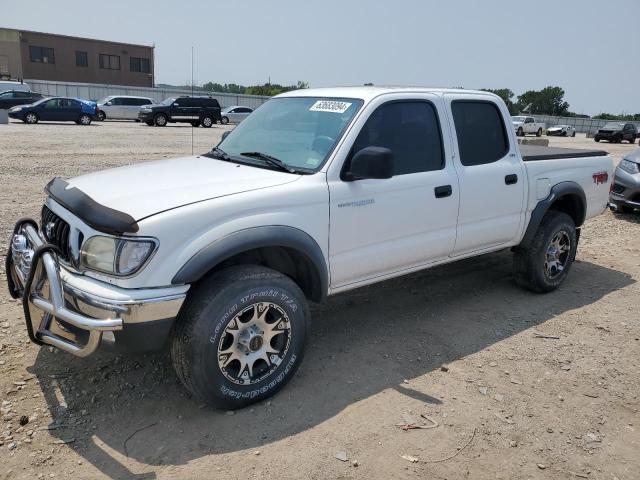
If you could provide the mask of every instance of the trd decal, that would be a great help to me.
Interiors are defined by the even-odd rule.
[[[606,172],[597,172],[599,173],[594,173],[592,177],[594,182],[596,185],[608,183],[608,173]]]

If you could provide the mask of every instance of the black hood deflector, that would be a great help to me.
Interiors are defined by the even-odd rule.
[[[56,177],[47,184],[45,191],[54,200],[78,217],[85,223],[94,229],[101,232],[114,235],[137,232],[139,228],[134,218],[123,212],[101,205],[79,189],[74,187],[69,188],[69,184],[60,178]]]

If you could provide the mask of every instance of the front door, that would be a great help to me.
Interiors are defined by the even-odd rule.
[[[330,196],[330,242],[329,249],[332,289],[346,287],[446,258],[454,248],[459,198],[458,184],[454,167],[451,163],[451,146],[443,136],[440,125],[446,114],[440,97],[428,94],[405,94],[401,96],[390,95],[369,104],[345,140],[346,157],[328,172]],[[394,176],[389,179],[371,179],[351,181],[344,175],[354,154],[368,146],[388,147],[394,155]]]
[[[510,245],[518,238],[523,227],[526,184],[522,161],[512,131],[505,126],[504,118],[509,118],[507,108],[495,102],[492,97],[487,96],[487,100],[479,100],[477,95],[451,94],[445,97],[457,141],[455,166],[459,180],[460,192],[460,208],[458,217],[457,238],[453,255],[461,255],[470,252]]]
[[[60,116],[63,114],[62,109],[62,98],[55,98],[45,101],[38,113],[40,120],[49,121],[57,121],[61,120]]]

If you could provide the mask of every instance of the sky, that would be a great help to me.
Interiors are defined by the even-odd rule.
[[[302,79],[314,87],[373,83],[377,85],[411,85],[472,88],[509,88],[517,94],[551,85],[564,87],[571,111],[593,115],[599,113],[640,113],[640,0],[541,0],[517,2],[510,0],[402,0],[373,2],[361,0],[256,1],[155,1],[33,0],[27,1],[0,0],[0,27],[23,29],[125,42],[155,45],[156,83],[185,84],[191,81],[191,46],[194,50],[194,80],[197,85],[208,82],[250,84],[275,83],[290,84]]]

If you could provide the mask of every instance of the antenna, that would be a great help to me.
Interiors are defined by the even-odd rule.
[[[194,48],[192,45],[191,50],[191,96],[193,99],[194,91],[194,77],[193,73],[194,53]],[[192,122],[191,124],[191,155],[195,154],[194,153],[194,127]]]

